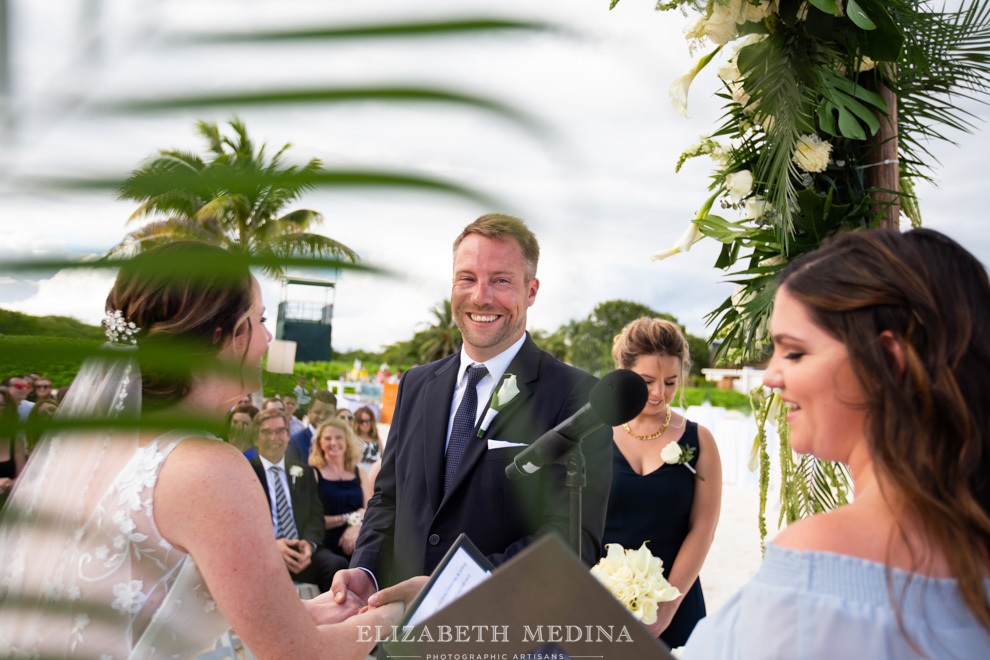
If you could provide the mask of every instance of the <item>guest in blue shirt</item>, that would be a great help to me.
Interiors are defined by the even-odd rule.
[[[990,657],[990,405],[990,285],[985,268],[961,246],[938,232],[877,230],[843,234],[824,248],[796,259],[780,277],[770,327],[775,350],[763,382],[779,390],[787,406],[791,445],[797,452],[847,464],[854,481],[854,503],[791,524],[768,548],[760,572],[716,614],[699,623],[680,657],[686,660],[781,658],[961,659]]]

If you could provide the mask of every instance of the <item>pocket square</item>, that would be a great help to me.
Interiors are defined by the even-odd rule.
[[[512,442],[493,439],[488,439],[488,450],[503,448],[514,447],[524,447],[529,445],[523,443],[518,443]]]

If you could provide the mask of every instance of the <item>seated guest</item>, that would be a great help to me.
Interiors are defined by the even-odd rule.
[[[17,407],[14,398],[6,387],[0,387],[0,506],[1,508],[13,486],[16,478],[24,468],[26,461],[26,453],[23,438],[16,430],[18,419]]]
[[[290,431],[290,435],[294,435],[300,431],[304,430],[305,426],[301,421],[301,417],[296,398],[294,394],[287,394],[282,396],[282,400],[285,412],[289,415]]]
[[[28,376],[22,374],[7,377],[0,381],[0,386],[7,387],[10,394],[14,400],[19,418],[21,422],[26,421],[28,415],[34,404],[26,399],[32,391],[32,382]]]
[[[52,381],[46,377],[40,376],[33,380],[32,400],[36,405],[44,401],[54,401]]]
[[[990,448],[990,284],[985,267],[957,243],[936,231],[917,229],[902,234],[894,230],[849,232],[792,262],[780,277],[770,324],[774,350],[763,384],[778,389],[787,408],[791,446],[796,452],[847,464],[854,483],[852,503],[790,524],[768,548],[756,576],[718,612],[699,622],[682,654],[681,659],[864,658],[875,660],[987,658],[990,653]]]
[[[362,443],[362,449],[361,466],[368,471],[375,463],[380,461],[382,453],[382,443],[378,432],[375,415],[370,407],[365,406],[357,410],[354,414],[354,427],[358,438]]]
[[[360,531],[366,504],[371,495],[371,483],[364,471],[358,468],[362,448],[351,427],[343,420],[334,417],[321,425],[317,433],[317,440],[313,442],[309,462],[316,470],[326,529],[323,546],[348,558],[352,554]]]
[[[244,453],[247,458],[257,457],[257,450],[254,444],[253,420],[260,410],[252,405],[238,404],[228,414],[225,421],[223,439]]]
[[[325,529],[321,503],[313,468],[286,458],[285,453],[289,441],[288,424],[284,411],[269,409],[257,413],[253,425],[258,456],[249,460],[263,486],[270,505],[273,526],[279,550],[294,581],[315,583],[322,593],[329,590],[335,571],[347,567],[349,561],[321,546]]]
[[[318,390],[312,394],[311,402],[308,408],[307,415],[308,426],[301,431],[292,435],[288,455],[298,462],[306,462],[311,452],[312,439],[317,429],[322,423],[336,415],[336,396],[331,392],[324,390]]]
[[[58,408],[57,404],[52,399],[44,398],[36,403],[29,413],[27,421],[27,427],[25,435],[25,451],[28,456],[32,451],[49,425]]]
[[[262,405],[261,410],[266,410],[270,408],[273,408],[283,412],[285,412],[284,404],[280,399],[273,397],[265,400]]]

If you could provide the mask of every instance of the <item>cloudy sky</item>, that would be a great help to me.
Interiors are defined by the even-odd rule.
[[[134,204],[116,201],[107,193],[70,194],[32,189],[24,179],[39,175],[103,176],[124,174],[160,148],[203,149],[192,128],[198,118],[222,123],[237,112],[255,139],[276,148],[291,141],[290,161],[319,158],[329,167],[377,167],[429,174],[478,188],[502,201],[496,209],[436,194],[370,190],[312,192],[293,208],[313,208],[327,217],[321,231],[354,248],[366,262],[393,269],[393,278],[343,273],[335,295],[334,349],[371,349],[406,338],[429,322],[430,308],[449,295],[452,240],[463,226],[485,211],[505,211],[525,218],[541,240],[540,294],[530,313],[530,328],[550,329],[588,314],[598,302],[623,297],[675,315],[695,334],[704,334],[704,316],[732,291],[713,267],[719,246],[702,241],[690,253],[652,264],[648,255],[675,242],[706,195],[710,163],[700,158],[675,175],[677,156],[713,129],[720,114],[713,66],[695,80],[687,120],[674,113],[667,98],[667,86],[694,61],[680,31],[686,19],[676,12],[654,13],[652,0],[624,0],[610,13],[607,0],[421,0],[306,1],[200,0],[10,0],[12,26],[10,66],[12,99],[0,138],[0,260],[23,255],[88,254],[103,252],[123,238]],[[552,128],[544,135],[483,111],[426,104],[387,105],[371,103],[207,109],[115,115],[98,110],[106,101],[208,92],[374,84],[431,85],[487,96],[520,108]],[[333,44],[191,45],[178,38],[194,30],[333,25],[468,16],[538,19],[560,26],[559,30],[408,39],[342,40]],[[983,222],[984,164],[990,140],[983,124],[975,136],[955,135],[961,146],[935,145],[937,186],[919,189],[925,224],[957,238],[988,263],[990,239]],[[30,276],[0,273],[0,307],[38,314],[60,314],[98,323],[111,274],[73,271]],[[282,294],[277,282],[263,281],[265,302],[273,311]],[[981,119],[990,116],[984,107],[971,108]]]

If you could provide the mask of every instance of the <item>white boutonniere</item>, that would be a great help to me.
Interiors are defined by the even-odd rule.
[[[303,468],[298,465],[293,465],[289,470],[289,474],[292,478],[292,484],[294,487],[296,478],[303,476],[304,472]]]
[[[505,373],[494,392],[484,419],[478,431],[478,437],[482,437],[487,430],[495,416],[511,402],[519,393],[516,376],[510,373]]]
[[[661,458],[665,464],[675,465],[682,464],[686,467],[696,476],[704,482],[704,478],[699,475],[694,467],[689,463],[694,457],[694,447],[682,448],[678,441],[670,441],[661,451]]]

